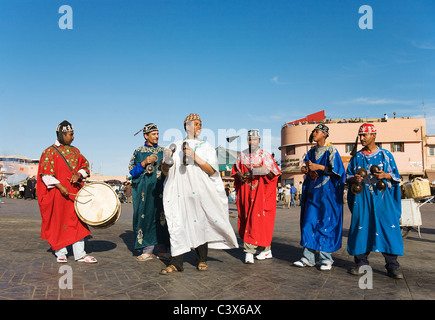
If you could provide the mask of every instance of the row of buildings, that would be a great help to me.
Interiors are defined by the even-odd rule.
[[[281,144],[279,148],[281,155],[280,166],[282,173],[280,180],[280,185],[297,184],[305,178],[301,170],[305,156],[313,144],[309,142],[310,134],[319,123],[325,123],[329,128],[330,135],[327,140],[336,147],[346,169],[358,135],[358,128],[364,123],[373,123],[377,129],[376,143],[380,147],[392,152],[402,178],[402,182],[408,182],[410,178],[419,177],[428,179],[435,188],[435,135],[427,135],[426,126],[426,119],[422,118],[400,117],[363,119],[359,118],[351,119],[326,119],[325,110],[308,115],[304,118],[285,123],[281,129]],[[219,160],[222,164],[220,170],[224,182],[231,183],[232,179],[230,175],[232,165],[237,157],[238,152],[220,147],[217,150]],[[357,150],[363,148],[358,140]]]
[[[14,174],[23,174],[29,178],[37,175],[39,164],[39,159],[32,159],[24,156],[18,155],[4,155],[0,157],[0,178],[7,178]],[[91,175],[87,180],[94,181],[126,182],[127,176],[107,176],[96,173],[91,171]]]
[[[362,123],[373,123],[377,130],[376,142],[378,146],[392,152],[403,181],[408,181],[409,177],[416,176],[429,179],[435,186],[435,136],[427,135],[426,130],[426,120],[422,118],[401,118],[349,119],[337,119],[325,120],[324,110],[301,119],[284,124],[281,130],[281,157],[282,183],[297,183],[303,180],[303,175],[300,170],[305,156],[312,145],[309,141],[310,134],[319,122],[327,123],[330,135],[327,140],[336,147],[346,169],[358,134],[358,130]],[[358,143],[358,150],[363,146]]]
[[[312,145],[309,141],[309,136],[318,123],[326,123],[329,128],[330,135],[327,141],[333,144],[337,149],[346,168],[350,159],[360,125],[365,122],[373,123],[378,131],[376,141],[379,146],[392,152],[404,182],[408,181],[410,176],[426,177],[435,187],[435,135],[427,135],[426,128],[426,118],[403,118],[347,119],[326,119],[324,110],[308,115],[304,118],[285,123],[281,129],[281,144],[279,148],[281,155],[280,165],[282,173],[279,182],[283,185],[292,183],[297,184],[305,178],[300,169],[303,164],[303,159]],[[0,173],[6,175],[17,172],[32,176],[37,174],[39,159],[31,159],[21,156],[16,155],[12,156],[0,156]],[[232,184],[231,169],[238,155],[238,151],[227,149],[220,146],[216,149],[220,166],[219,170],[225,183]],[[115,179],[125,181],[128,177],[103,176],[93,173],[89,179],[102,181]],[[359,143],[358,149],[362,148]]]

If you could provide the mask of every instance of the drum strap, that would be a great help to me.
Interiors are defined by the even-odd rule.
[[[66,159],[59,149],[54,145],[53,144],[54,149],[58,152],[65,162],[70,170],[74,173],[74,172],[70,165],[67,161]]]

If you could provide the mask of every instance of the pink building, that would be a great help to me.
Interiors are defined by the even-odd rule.
[[[354,145],[360,125],[365,122],[373,123],[377,129],[377,135],[376,142],[383,148],[392,152],[398,166],[403,181],[408,181],[409,174],[428,178],[435,185],[435,136],[426,136],[426,120],[422,118],[417,119],[411,118],[390,118],[386,121],[382,119],[347,119],[323,120],[329,128],[330,135],[327,141],[333,144],[340,154],[346,168],[351,157],[350,153]],[[317,124],[309,121],[289,122],[282,127],[281,136],[281,169],[283,174],[281,180],[283,184],[292,183],[297,184],[304,179],[300,169],[303,163],[303,159],[312,145],[308,141],[310,134]],[[362,146],[358,142],[358,151]]]

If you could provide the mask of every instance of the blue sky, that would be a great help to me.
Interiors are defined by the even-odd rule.
[[[215,145],[222,144],[218,129],[244,130],[254,128],[271,132],[271,149],[279,157],[280,133],[282,124],[324,109],[328,118],[382,117],[384,113],[397,116],[426,117],[429,134],[435,134],[435,4],[433,0],[396,1],[332,1],[183,0],[110,1],[80,0],[0,0],[0,105],[1,111],[0,154],[18,154],[38,159],[43,149],[54,142],[56,125],[66,119],[75,126],[75,144],[94,165],[94,171],[107,175],[127,175],[128,163],[135,148],[143,144],[142,135],[132,136],[147,123],[154,122],[160,127],[160,144],[169,145],[171,132],[182,132],[184,118],[190,113],[200,113],[207,138]],[[61,5],[69,5],[73,11],[73,30],[61,30],[57,24],[63,14],[58,12]],[[373,29],[360,29],[358,23],[363,14],[357,12],[362,5],[370,5],[373,11]],[[225,146],[236,149],[241,140]]]

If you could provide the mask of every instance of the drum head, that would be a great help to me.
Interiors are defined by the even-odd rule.
[[[82,221],[89,225],[94,226],[102,225],[112,219],[120,210],[120,203],[117,195],[113,189],[108,184],[101,182],[93,182],[84,185],[79,191],[75,199],[75,207],[77,214]]]

